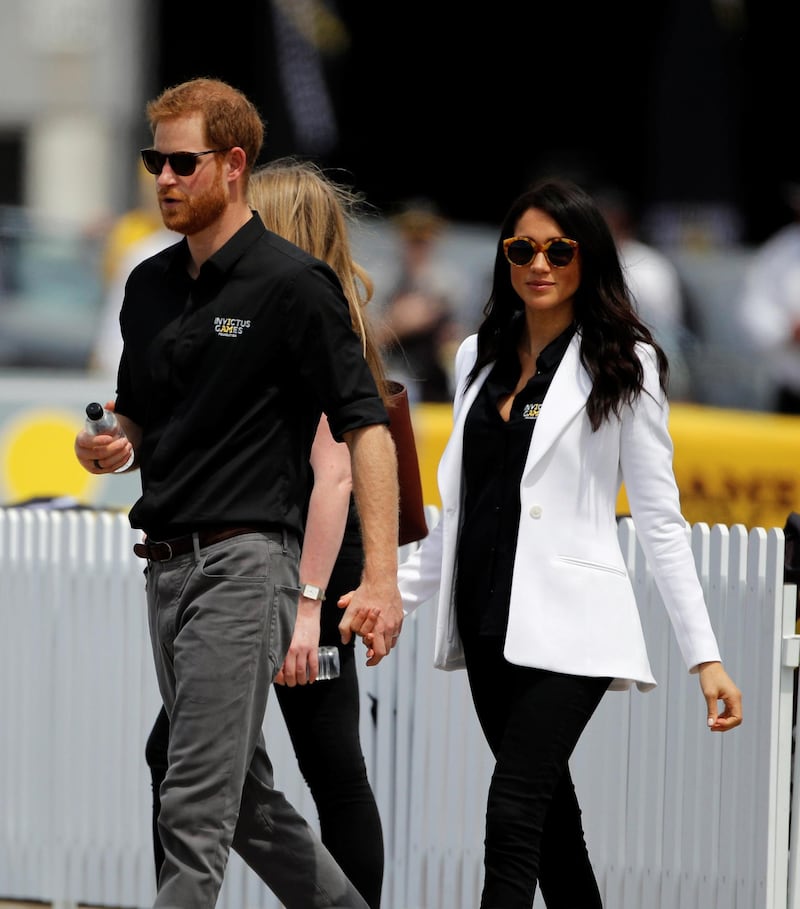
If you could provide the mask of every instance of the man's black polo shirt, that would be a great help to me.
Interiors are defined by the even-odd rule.
[[[328,266],[268,230],[257,214],[203,265],[195,281],[186,272],[187,245],[185,239],[138,265],[128,279],[120,319],[124,344],[118,379],[116,408],[144,429],[139,449],[143,494],[130,511],[130,523],[153,539],[166,539],[212,525],[282,525],[302,535],[303,514],[311,480],[308,457],[320,414],[325,411],[335,438],[350,430],[377,423],[388,424],[388,418],[352,327],[347,304],[336,276]]]

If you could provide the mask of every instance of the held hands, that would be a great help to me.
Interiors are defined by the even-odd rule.
[[[361,586],[355,590],[343,595],[338,602],[338,606],[344,610],[344,615],[339,624],[342,642],[347,644],[355,633],[361,637],[367,649],[367,666],[375,666],[396,646],[402,626],[404,614],[400,597],[396,584],[389,585],[385,592],[373,593],[375,587],[363,580]],[[378,603],[387,605],[369,605]]]
[[[699,667],[699,679],[702,691],[708,706],[708,726],[711,731],[724,732],[739,726],[742,722],[742,697],[741,692],[728,675],[719,661],[701,663]],[[724,704],[724,710],[719,713],[719,703],[720,699]]]

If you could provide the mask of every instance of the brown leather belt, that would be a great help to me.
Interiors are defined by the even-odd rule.
[[[134,544],[133,549],[136,556],[153,561],[164,561],[183,555],[192,551],[194,547],[193,534],[183,536],[164,541],[146,541]],[[246,527],[229,527],[203,530],[197,532],[199,547],[203,548],[211,545],[242,534],[264,532],[266,528]]]

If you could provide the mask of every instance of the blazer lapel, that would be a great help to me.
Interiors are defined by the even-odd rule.
[[[466,417],[480,389],[484,383],[491,369],[492,363],[484,367],[464,394],[458,410],[458,414],[454,421],[449,441],[442,455],[440,467],[440,480],[443,505],[446,499],[448,503],[458,503],[460,498],[461,469],[463,450],[463,434]],[[468,370],[464,371],[465,376]]]
[[[534,430],[526,464],[526,471],[530,469],[551,447],[566,427],[584,407],[591,390],[590,378],[580,361],[580,333],[576,331],[556,371],[546,396]]]

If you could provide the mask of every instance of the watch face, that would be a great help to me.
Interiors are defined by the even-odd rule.
[[[303,597],[314,600],[320,600],[324,599],[324,590],[318,586],[306,584],[301,587],[301,593]]]

